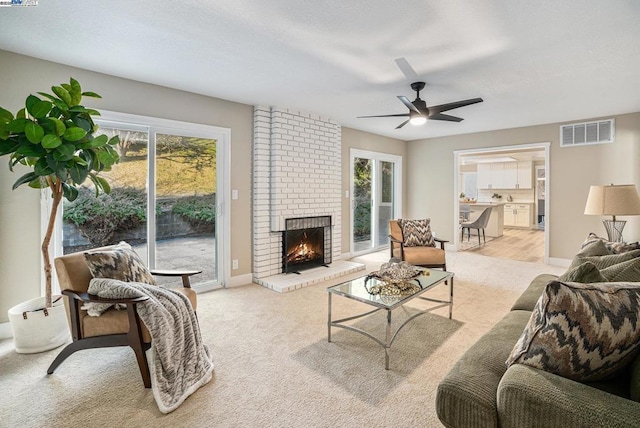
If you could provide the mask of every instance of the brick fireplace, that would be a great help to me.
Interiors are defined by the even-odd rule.
[[[341,249],[341,170],[341,128],[336,122],[316,115],[274,107],[256,106],[254,110],[253,179],[253,207],[254,227],[253,275],[255,282],[278,291],[288,291],[308,285],[302,277],[297,280],[287,279],[283,286],[273,285],[279,275],[283,275],[283,233],[286,229],[287,219],[306,217],[327,217],[331,218],[330,233],[330,252],[332,256],[331,267],[349,262],[340,261]]]

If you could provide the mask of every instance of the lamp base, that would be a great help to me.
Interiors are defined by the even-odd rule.
[[[602,220],[608,236],[608,240],[612,242],[623,242],[622,232],[627,221],[611,220]]]

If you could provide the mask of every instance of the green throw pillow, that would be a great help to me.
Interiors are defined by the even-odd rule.
[[[640,282],[640,257],[636,257],[636,258],[620,263],[614,265],[601,270],[600,272],[602,276],[606,278],[606,281],[615,282]]]
[[[600,270],[607,268],[616,264],[630,260],[640,256],[640,249],[619,254],[615,254],[595,256],[584,256],[579,253],[575,256],[568,270],[572,269],[586,262],[591,262]]]
[[[607,282],[606,278],[592,262],[586,262],[569,270],[558,278],[559,281],[570,282],[584,283]]]
[[[584,257],[591,256],[599,256],[608,255],[612,254],[612,253],[603,241],[599,239],[583,244],[581,249],[576,256]]]

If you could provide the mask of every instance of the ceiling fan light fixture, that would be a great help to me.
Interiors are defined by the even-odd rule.
[[[421,115],[415,115],[410,119],[410,123],[415,126],[417,126],[425,124],[427,122],[427,118],[425,116]]]

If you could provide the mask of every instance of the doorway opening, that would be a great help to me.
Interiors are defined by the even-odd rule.
[[[455,178],[454,183],[454,246],[456,251],[470,251],[489,256],[548,264],[549,260],[549,238],[548,234],[549,208],[549,164],[550,142],[454,151]],[[486,242],[478,243],[477,239],[461,237],[461,223],[473,222],[485,209],[491,207],[491,214],[485,228]]]

